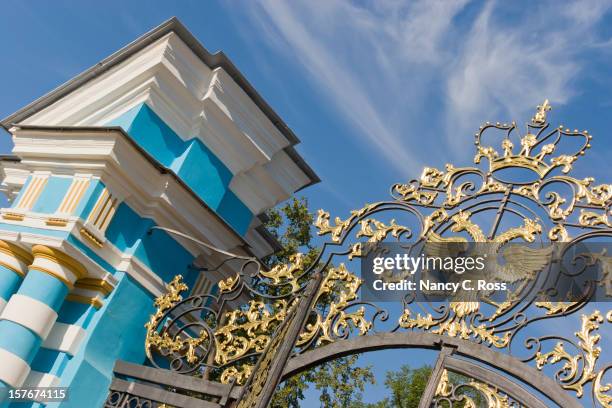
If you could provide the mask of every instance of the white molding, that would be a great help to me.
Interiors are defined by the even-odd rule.
[[[0,316],[0,320],[8,320],[16,323],[29,329],[35,333],[42,339],[46,339],[54,324],[58,316],[56,312],[43,302],[21,294],[13,294],[5,307]]]
[[[125,196],[125,201],[142,216],[154,218],[159,225],[178,229],[210,242],[214,245],[224,249],[231,249],[241,244],[241,240],[228,231],[226,226],[212,211],[208,211],[170,175],[160,175],[157,169],[148,161],[117,131],[89,133],[72,132],[68,133],[34,130],[16,130],[15,131],[15,152],[23,157],[23,161],[31,168],[38,170],[69,166],[75,171],[88,171],[101,178],[113,193]],[[202,253],[198,248],[197,253]]]
[[[57,387],[60,382],[60,378],[54,375],[33,370],[31,370],[25,381],[23,385],[29,387]],[[43,399],[39,399],[38,401],[43,401]]]
[[[0,364],[0,380],[13,387],[14,388],[20,387],[24,382],[30,372],[30,367],[28,363],[16,355],[4,349],[0,349],[0,360],[3,364]]]
[[[64,352],[72,356],[76,354],[79,349],[81,343],[85,337],[86,333],[84,329],[80,326],[56,322],[50,332],[49,335],[42,344],[42,347],[53,350]]]

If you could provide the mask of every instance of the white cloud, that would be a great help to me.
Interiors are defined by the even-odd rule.
[[[354,135],[337,136],[352,140],[356,134],[403,174],[417,175],[425,163],[422,159],[435,144],[447,142],[453,147],[443,159],[465,162],[473,132],[483,120],[527,120],[536,104],[546,97],[554,103],[566,103],[573,94],[572,81],[585,63],[577,57],[581,49],[593,43],[593,29],[610,7],[609,2],[594,1],[591,8],[580,1],[563,8],[553,3],[514,7],[519,10],[506,10],[507,3],[468,4],[460,1],[374,1],[370,3],[337,1],[265,1],[248,3],[248,13],[264,32],[271,45],[303,67],[310,79],[356,130]]]

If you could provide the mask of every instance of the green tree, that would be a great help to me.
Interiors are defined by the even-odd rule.
[[[386,374],[385,386],[389,390],[391,395],[375,403],[363,403],[358,401],[351,406],[351,408],[417,408],[429,380],[432,370],[430,366],[424,366],[416,369],[412,369],[407,365],[402,365],[398,371],[388,371]],[[464,395],[470,398],[473,403],[478,407],[483,407],[487,406],[484,396],[479,392],[469,387],[461,387],[460,395]],[[470,382],[469,378],[456,373],[450,372],[448,376],[450,384],[465,384]],[[450,408],[446,402],[442,402],[441,406]],[[467,406],[464,402],[453,406]]]
[[[360,403],[354,404],[354,408],[417,408],[421,397],[424,391],[431,373],[431,366],[425,366],[418,368],[412,369],[407,365],[402,365],[398,371],[389,371],[386,373],[385,386],[390,392],[390,396],[378,402],[368,404]]]
[[[308,370],[290,378],[278,387],[274,396],[271,406],[275,408],[296,408],[300,406],[300,401],[304,399],[304,392],[312,385],[321,392],[320,396],[321,406],[325,408],[343,408],[352,406],[361,400],[361,395],[367,383],[374,383],[374,378],[370,367],[356,367],[358,356],[350,356],[337,359]],[[305,266],[310,265],[316,258],[319,252],[313,243],[312,226],[314,217],[308,208],[308,201],[304,198],[294,198],[281,207],[269,210],[267,214],[268,218],[266,226],[282,246],[281,250],[265,259],[266,266],[270,267],[276,264],[289,262],[289,257],[296,252],[301,252],[305,254]]]

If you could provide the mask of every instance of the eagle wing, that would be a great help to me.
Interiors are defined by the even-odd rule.
[[[427,241],[424,246],[424,253],[429,256],[442,258],[447,257],[456,257],[458,254],[467,250],[468,246],[467,240],[463,237],[443,237],[431,231],[427,236]]]
[[[544,248],[531,248],[524,245],[515,244],[511,244],[504,247],[502,251],[502,255],[506,262],[504,265],[497,265],[493,273],[493,277],[498,279],[499,281],[512,283],[526,279],[532,279],[540,271],[550,264],[553,249],[552,245]]]

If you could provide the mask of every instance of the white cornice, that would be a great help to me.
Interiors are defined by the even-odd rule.
[[[309,177],[292,161],[282,172],[289,174],[281,180],[273,173],[288,162],[275,163],[286,155],[282,150],[290,146],[290,142],[227,73],[222,67],[212,70],[198,58],[176,33],[170,32],[103,74],[88,82],[56,102],[24,120],[25,124],[45,126],[99,126],[107,124],[138,104],[146,103],[179,135],[186,140],[197,137],[237,176],[245,175],[254,183],[263,178],[259,176],[248,177],[248,173],[270,172],[265,182],[279,184],[280,188],[269,186],[251,186],[256,191],[266,191],[275,195],[266,199],[252,196],[241,188],[232,189],[254,213],[259,213],[271,203],[277,203],[286,199],[295,191],[310,182]]]
[[[69,168],[73,172],[88,172],[99,177],[113,191],[117,191],[141,216],[153,218],[158,225],[180,230],[222,249],[232,249],[242,244],[241,239],[230,230],[212,211],[207,209],[169,174],[162,174],[130,143],[120,131],[62,131],[14,129],[15,153],[22,158],[22,163],[32,171],[46,170],[56,174],[56,169],[60,169],[63,174]],[[202,253],[191,245],[187,245],[194,253]]]

